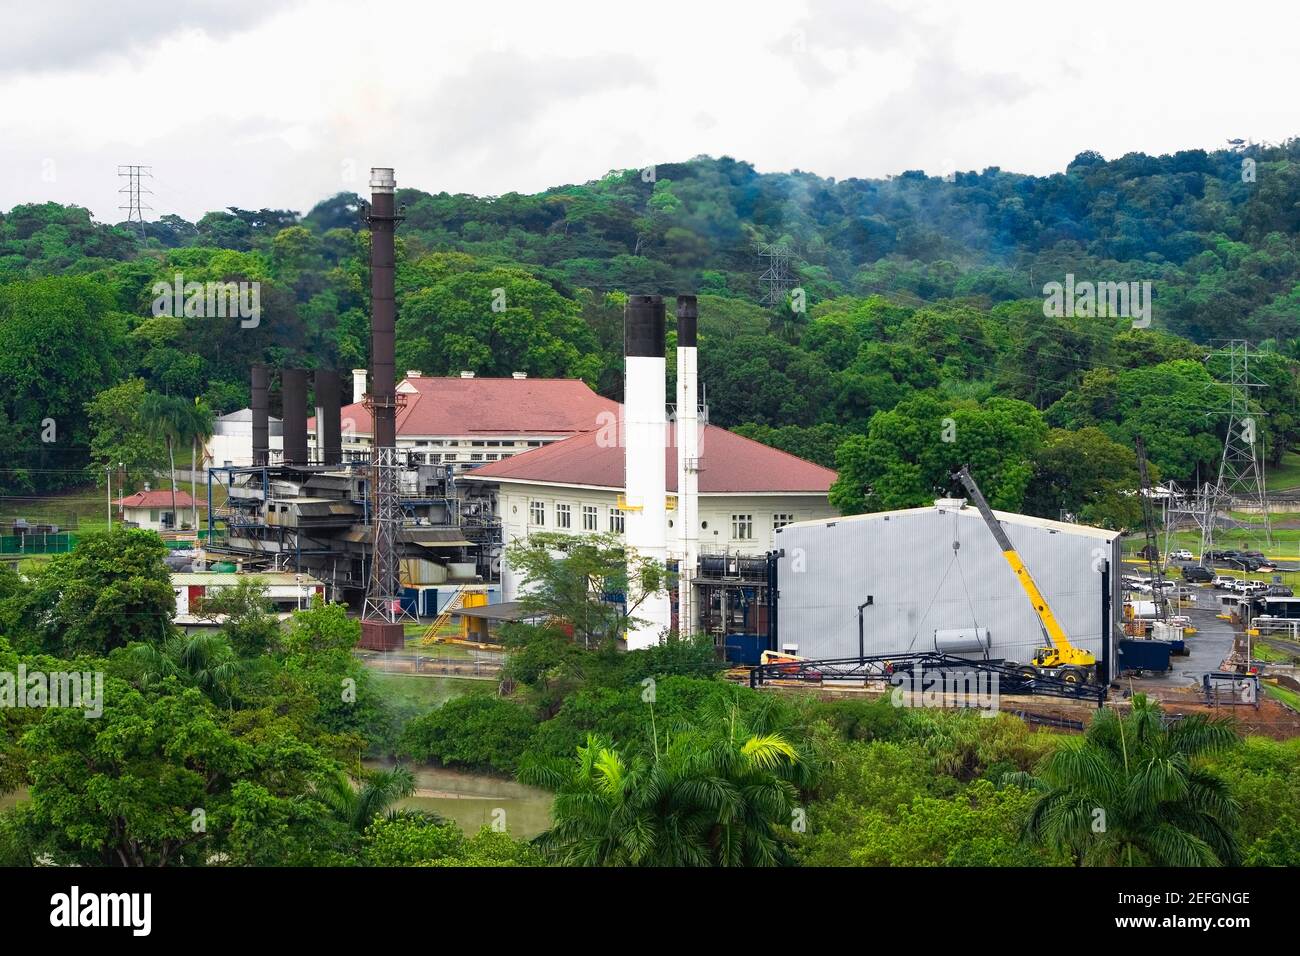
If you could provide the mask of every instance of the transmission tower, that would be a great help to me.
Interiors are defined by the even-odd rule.
[[[772,244],[760,245],[759,256],[764,262],[764,270],[759,278],[767,287],[761,300],[762,304],[775,308],[783,305],[787,294],[794,283],[790,268],[790,252],[783,247]]]
[[[1263,383],[1253,377],[1249,369],[1250,347],[1246,340],[1231,340],[1216,353],[1229,361],[1228,381],[1222,383],[1228,390],[1227,402],[1216,412],[1228,419],[1217,482],[1214,487],[1215,506],[1212,513],[1216,513],[1220,502],[1230,508],[1233,498],[1248,498],[1253,506],[1257,506],[1263,521],[1265,539],[1271,545],[1271,530],[1265,486],[1264,470],[1256,451],[1258,440],[1257,418],[1265,413],[1257,409],[1252,410],[1251,389],[1265,387]]]
[[[142,204],[141,195],[153,195],[152,190],[141,185],[141,178],[152,178],[151,166],[135,165],[118,165],[116,175],[126,179],[126,184],[118,192],[127,196],[127,204],[118,207],[127,212],[126,222],[138,222],[141,239],[145,238],[144,210],[152,211],[152,207]]]

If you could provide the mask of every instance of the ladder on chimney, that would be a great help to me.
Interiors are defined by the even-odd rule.
[[[454,612],[462,608],[466,590],[466,585],[460,585],[431,625],[426,631],[420,642],[421,646],[429,646],[439,642],[439,632],[450,620]]]

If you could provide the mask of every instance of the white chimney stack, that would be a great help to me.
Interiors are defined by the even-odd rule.
[[[697,298],[692,295],[677,296],[677,385],[676,408],[677,484],[678,500],[676,516],[679,561],[678,590],[678,632],[684,636],[693,635],[697,629],[693,585],[699,550],[698,482],[701,451],[697,371]]]
[[[625,353],[626,363],[624,403],[625,469],[625,542],[630,554],[665,565],[667,557],[666,504],[666,417],[665,310],[662,296],[629,295],[625,309]],[[628,631],[627,644],[629,651],[657,645],[671,626],[670,600],[665,590],[641,599],[633,616],[643,621]],[[629,602],[643,597],[639,594],[628,594]],[[629,579],[629,592],[635,587]]]
[[[353,403],[360,403],[364,401],[367,385],[367,370],[363,368],[352,370],[353,384]]]

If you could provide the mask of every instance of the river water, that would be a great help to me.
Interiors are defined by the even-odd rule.
[[[417,793],[397,804],[399,808],[431,811],[456,822],[467,835],[472,835],[485,825],[490,825],[500,818],[509,833],[518,839],[530,839],[550,826],[551,793],[506,778],[466,772],[422,764],[407,764],[416,777]],[[6,809],[26,798],[28,792],[24,789],[0,795],[0,810]],[[364,765],[370,769],[389,769],[392,761],[366,760]]]

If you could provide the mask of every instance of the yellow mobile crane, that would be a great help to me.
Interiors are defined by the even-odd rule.
[[[1021,667],[1021,672],[1028,677],[1041,675],[1056,677],[1068,683],[1079,683],[1096,679],[1096,657],[1090,652],[1073,645],[1006,533],[996,518],[967,467],[963,467],[952,477],[962,485],[975,504],[1034,609],[1044,636],[1051,645],[1038,648],[1031,662]]]

